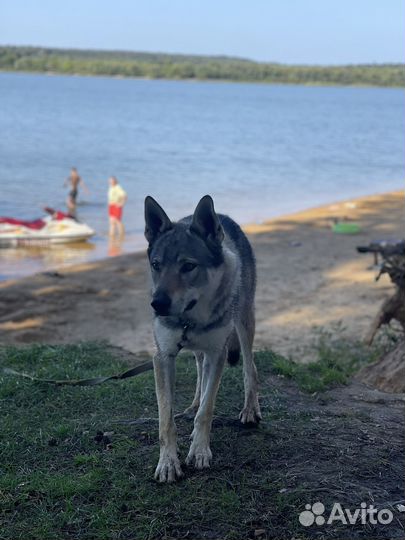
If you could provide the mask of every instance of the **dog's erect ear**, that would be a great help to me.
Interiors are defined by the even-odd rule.
[[[152,197],[148,196],[145,199],[145,236],[149,244],[152,244],[158,236],[172,228],[172,224],[166,213],[156,201]]]
[[[221,244],[224,238],[224,231],[217,215],[215,212],[213,200],[209,195],[205,195],[199,202],[194,213],[190,230],[201,236],[205,240]]]

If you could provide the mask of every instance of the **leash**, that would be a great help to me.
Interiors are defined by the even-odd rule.
[[[153,361],[149,361],[122,372],[122,373],[109,376],[104,376],[86,379],[76,379],[58,380],[38,378],[23,372],[19,372],[10,368],[4,368],[3,371],[6,374],[26,378],[34,382],[37,382],[53,384],[59,386],[63,385],[76,386],[95,386],[111,380],[120,380],[132,377],[153,369]]]

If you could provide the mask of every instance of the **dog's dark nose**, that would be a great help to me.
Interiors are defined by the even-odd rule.
[[[152,307],[155,311],[157,315],[165,316],[169,314],[170,304],[171,306],[171,300],[169,296],[164,292],[156,292],[151,303]]]

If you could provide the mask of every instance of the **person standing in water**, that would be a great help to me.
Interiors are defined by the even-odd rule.
[[[109,180],[110,186],[108,192],[108,207],[110,227],[109,230],[110,237],[114,237],[116,230],[121,240],[124,235],[124,227],[122,221],[123,208],[127,200],[127,195],[123,188],[119,184],[117,179],[115,176],[111,176]]]
[[[68,184],[70,188],[69,194],[66,202],[68,209],[70,213],[75,214],[77,203],[77,199],[79,186],[83,187],[88,194],[89,190],[83,180],[78,173],[76,167],[72,167],[70,173],[69,177],[65,180],[64,185],[65,186]]]

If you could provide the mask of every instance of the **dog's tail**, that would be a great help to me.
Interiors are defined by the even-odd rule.
[[[230,365],[233,366],[237,364],[239,360],[240,356],[240,345],[238,336],[236,332],[236,330],[233,330],[228,342],[228,351],[227,360]]]

